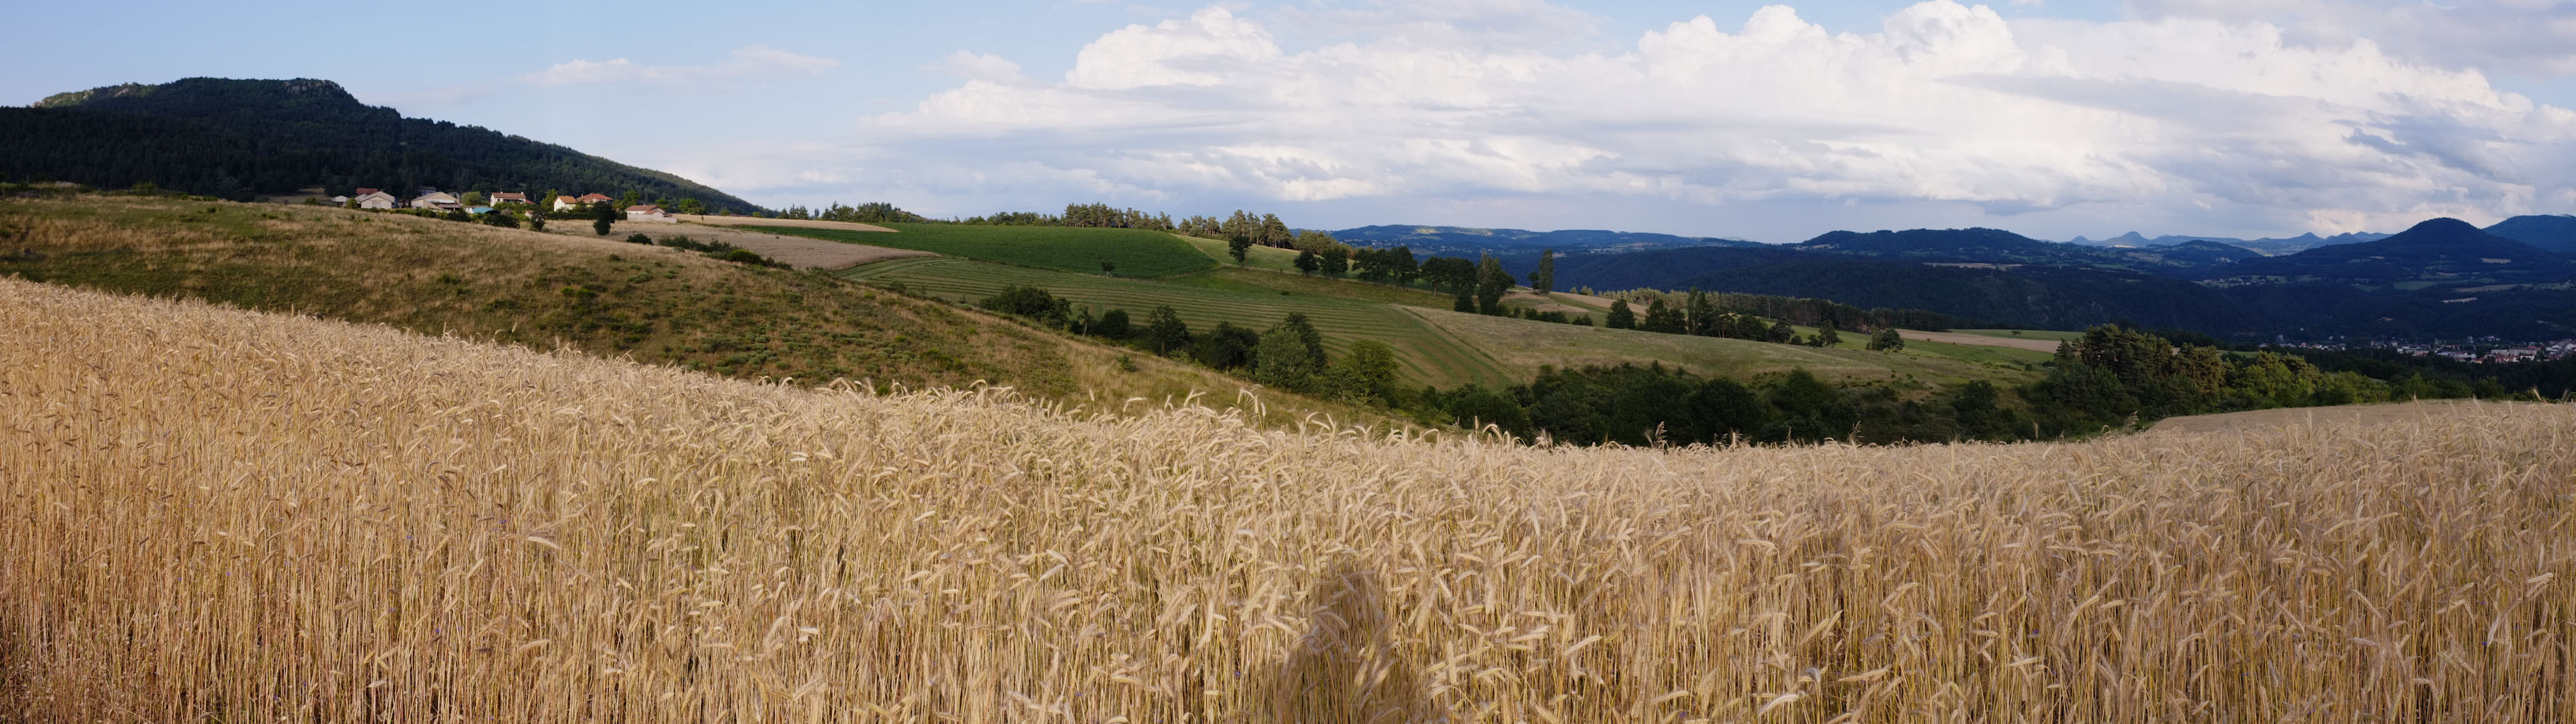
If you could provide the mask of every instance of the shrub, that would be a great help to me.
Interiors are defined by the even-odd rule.
[[[1067,300],[1056,297],[1044,289],[1030,286],[1012,285],[981,301],[979,305],[988,310],[1035,319],[1053,325],[1062,326],[1070,316],[1071,306]]]
[[[1110,309],[1101,316],[1093,328],[1095,334],[1104,338],[1121,339],[1128,337],[1133,331],[1131,316],[1123,309]]]

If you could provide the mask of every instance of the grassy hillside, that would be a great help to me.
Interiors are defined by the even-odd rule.
[[[1101,312],[1123,308],[1140,321],[1158,305],[1171,305],[1194,330],[1201,333],[1223,321],[1261,331],[1274,326],[1290,313],[1305,313],[1325,338],[1327,351],[1338,356],[1356,339],[1375,339],[1395,347],[1404,378],[1414,383],[1449,387],[1469,383],[1503,384],[1527,381],[1493,362],[1488,356],[1393,306],[1345,298],[1278,291],[1230,280],[1234,274],[1170,282],[1150,282],[1037,269],[952,258],[894,259],[841,272],[846,278],[900,286],[907,292],[958,301],[980,300],[1012,285],[1037,286]],[[1236,270],[1240,274],[1280,275]]]
[[[747,226],[763,232],[931,252],[967,258],[1075,273],[1102,274],[1104,260],[1116,266],[1108,274],[1127,277],[1165,277],[1215,268],[1216,262],[1173,234],[1136,229],[941,224],[885,224],[897,234],[788,226]]]
[[[1036,286],[1101,311],[1119,307],[1139,316],[1159,305],[1170,305],[1197,331],[1221,322],[1265,330],[1293,311],[1311,317],[1334,354],[1342,353],[1353,338],[1375,339],[1395,347],[1407,382],[1448,388],[1463,384],[1506,385],[1529,382],[1545,366],[1659,362],[1707,374],[1739,376],[1806,367],[1829,379],[1857,381],[1910,378],[1933,383],[1966,379],[2026,381],[2035,375],[2010,356],[1987,348],[1931,344],[1894,355],[1861,351],[1861,335],[1847,335],[1848,349],[1827,350],[1736,340],[1603,329],[1452,312],[1449,297],[1413,289],[1232,267],[1162,280],[1117,279],[954,259],[900,259],[865,265],[840,273],[847,278],[898,285],[910,292],[956,301],[979,300],[1012,285]]]
[[[1217,396],[1211,404],[1230,405],[1245,383],[1207,371],[1066,338],[982,313],[846,284],[823,275],[749,267],[662,247],[331,208],[184,201],[123,196],[0,200],[0,275],[124,293],[197,298],[262,310],[290,311],[543,348],[556,346],[749,378],[791,378],[814,384],[841,377],[914,387],[988,382],[1059,400],[1184,397],[1195,392]],[[1272,394],[1278,423],[1310,410],[1366,419],[1370,412]],[[1120,357],[1131,357],[1139,369],[1127,372]]]
[[[1255,245],[1248,248],[1244,265],[1257,269],[1294,273],[1299,271],[1293,263],[1300,253],[1295,250]],[[1183,236],[1179,238],[1210,258],[1222,264],[1234,264],[1228,243],[1224,241],[1199,237]]]
[[[2332,426],[2291,421],[2209,435],[2159,433],[2078,444],[1676,450],[1527,448],[1451,437],[1266,433],[1214,410],[1172,410],[1123,419],[1064,414],[995,395],[886,396],[755,384],[615,361],[0,280],[0,591],[0,720],[205,722],[1110,721],[1323,722],[2558,721],[2574,710],[2576,527],[2564,491],[2576,474],[2576,406],[2429,406],[2416,418]]]

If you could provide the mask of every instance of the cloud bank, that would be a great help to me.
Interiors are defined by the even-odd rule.
[[[1493,208],[1543,200],[1589,199],[1662,217],[1626,226],[1790,236],[1837,227],[1856,209],[1943,209],[1933,217],[2041,231],[2326,232],[2400,228],[2434,214],[2485,220],[2521,212],[2575,210],[2576,114],[2497,89],[2476,67],[2488,61],[2557,69],[2576,55],[2566,43],[2493,43],[2462,56],[2407,54],[2320,23],[2367,13],[2323,13],[2296,26],[2194,0],[2147,1],[2136,19],[2116,22],[2012,21],[1992,8],[1935,0],[1893,12],[1874,33],[1834,33],[1779,5],[1727,24],[1706,16],[1680,20],[1607,52],[1531,41],[1541,29],[1583,25],[1587,16],[1531,0],[1446,0],[1369,9],[1242,14],[1223,6],[1109,32],[1084,47],[1062,79],[1032,80],[1002,57],[961,52],[940,67],[962,81],[906,110],[863,118],[859,143],[832,151],[737,155],[699,171],[719,183],[964,210],[1011,203],[1098,199],[1196,213],[1233,203],[1298,205],[1325,214],[1410,208]],[[650,73],[613,61],[548,69],[572,82]],[[813,189],[818,163],[850,183]],[[1301,46],[1281,40],[1281,28],[1333,41]],[[1618,219],[1568,219],[1566,225],[1617,226]],[[2452,47],[2430,26],[2423,47]]]

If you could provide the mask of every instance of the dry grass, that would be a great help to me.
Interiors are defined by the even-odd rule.
[[[0,281],[0,560],[0,720],[204,722],[1070,721],[1077,722],[1650,721],[2551,722],[2576,713],[2569,673],[2576,569],[2576,408],[2465,406],[2423,421],[2118,438],[2083,444],[1659,451],[1550,449],[1357,433],[1267,433],[1221,413],[1189,408],[1128,417],[1067,414],[1004,396],[813,391],[342,324]]]
[[[726,224],[629,222],[621,221],[614,225],[608,239],[623,239],[634,233],[642,233],[655,238],[685,236],[700,242],[721,242],[746,249],[800,269],[839,269],[887,259],[936,255],[926,252],[756,232]],[[589,220],[574,218],[550,222],[547,233],[576,238],[597,238]],[[734,217],[702,217],[720,219]]]

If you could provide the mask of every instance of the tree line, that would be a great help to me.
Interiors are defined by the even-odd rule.
[[[1322,335],[1303,314],[1291,313],[1270,328],[1257,330],[1222,322],[1210,329],[1194,332],[1173,307],[1159,305],[1139,321],[1121,307],[1098,312],[1036,287],[1014,285],[980,301],[979,306],[996,312],[1018,316],[1047,327],[1141,349],[1159,355],[1186,359],[1213,370],[1240,375],[1270,387],[1351,403],[1389,407],[1400,406],[1407,395],[1396,383],[1398,366],[1393,348],[1375,340],[1351,340],[1348,352],[1336,359],[1327,353]]]
[[[1400,385],[1393,348],[1372,340],[1353,340],[1340,358],[1327,355],[1322,336],[1304,316],[1292,313],[1266,330],[1225,323],[1194,331],[1170,306],[1158,306],[1139,321],[1122,308],[1098,312],[1036,287],[1013,286],[981,301],[984,308],[1251,379],[1274,388],[1386,409],[1425,423],[1496,429],[1524,440],[1575,444],[1676,445],[1746,443],[2009,441],[2059,438],[2143,425],[2173,415],[2451,397],[2530,399],[2569,394],[2563,379],[2555,389],[2506,390],[2492,377],[2474,383],[2417,370],[2387,380],[2318,366],[2297,355],[2273,352],[2231,353],[2116,325],[2101,325],[2061,345],[2045,378],[2015,389],[1980,380],[1938,388],[1888,380],[1836,386],[1801,368],[1741,380],[1705,377],[1659,364],[1544,368],[1532,382],[1498,388],[1471,384],[1448,390]],[[1707,325],[1723,325],[1727,313],[1706,312]],[[1685,306],[1686,310],[1714,310],[1713,304]]]

